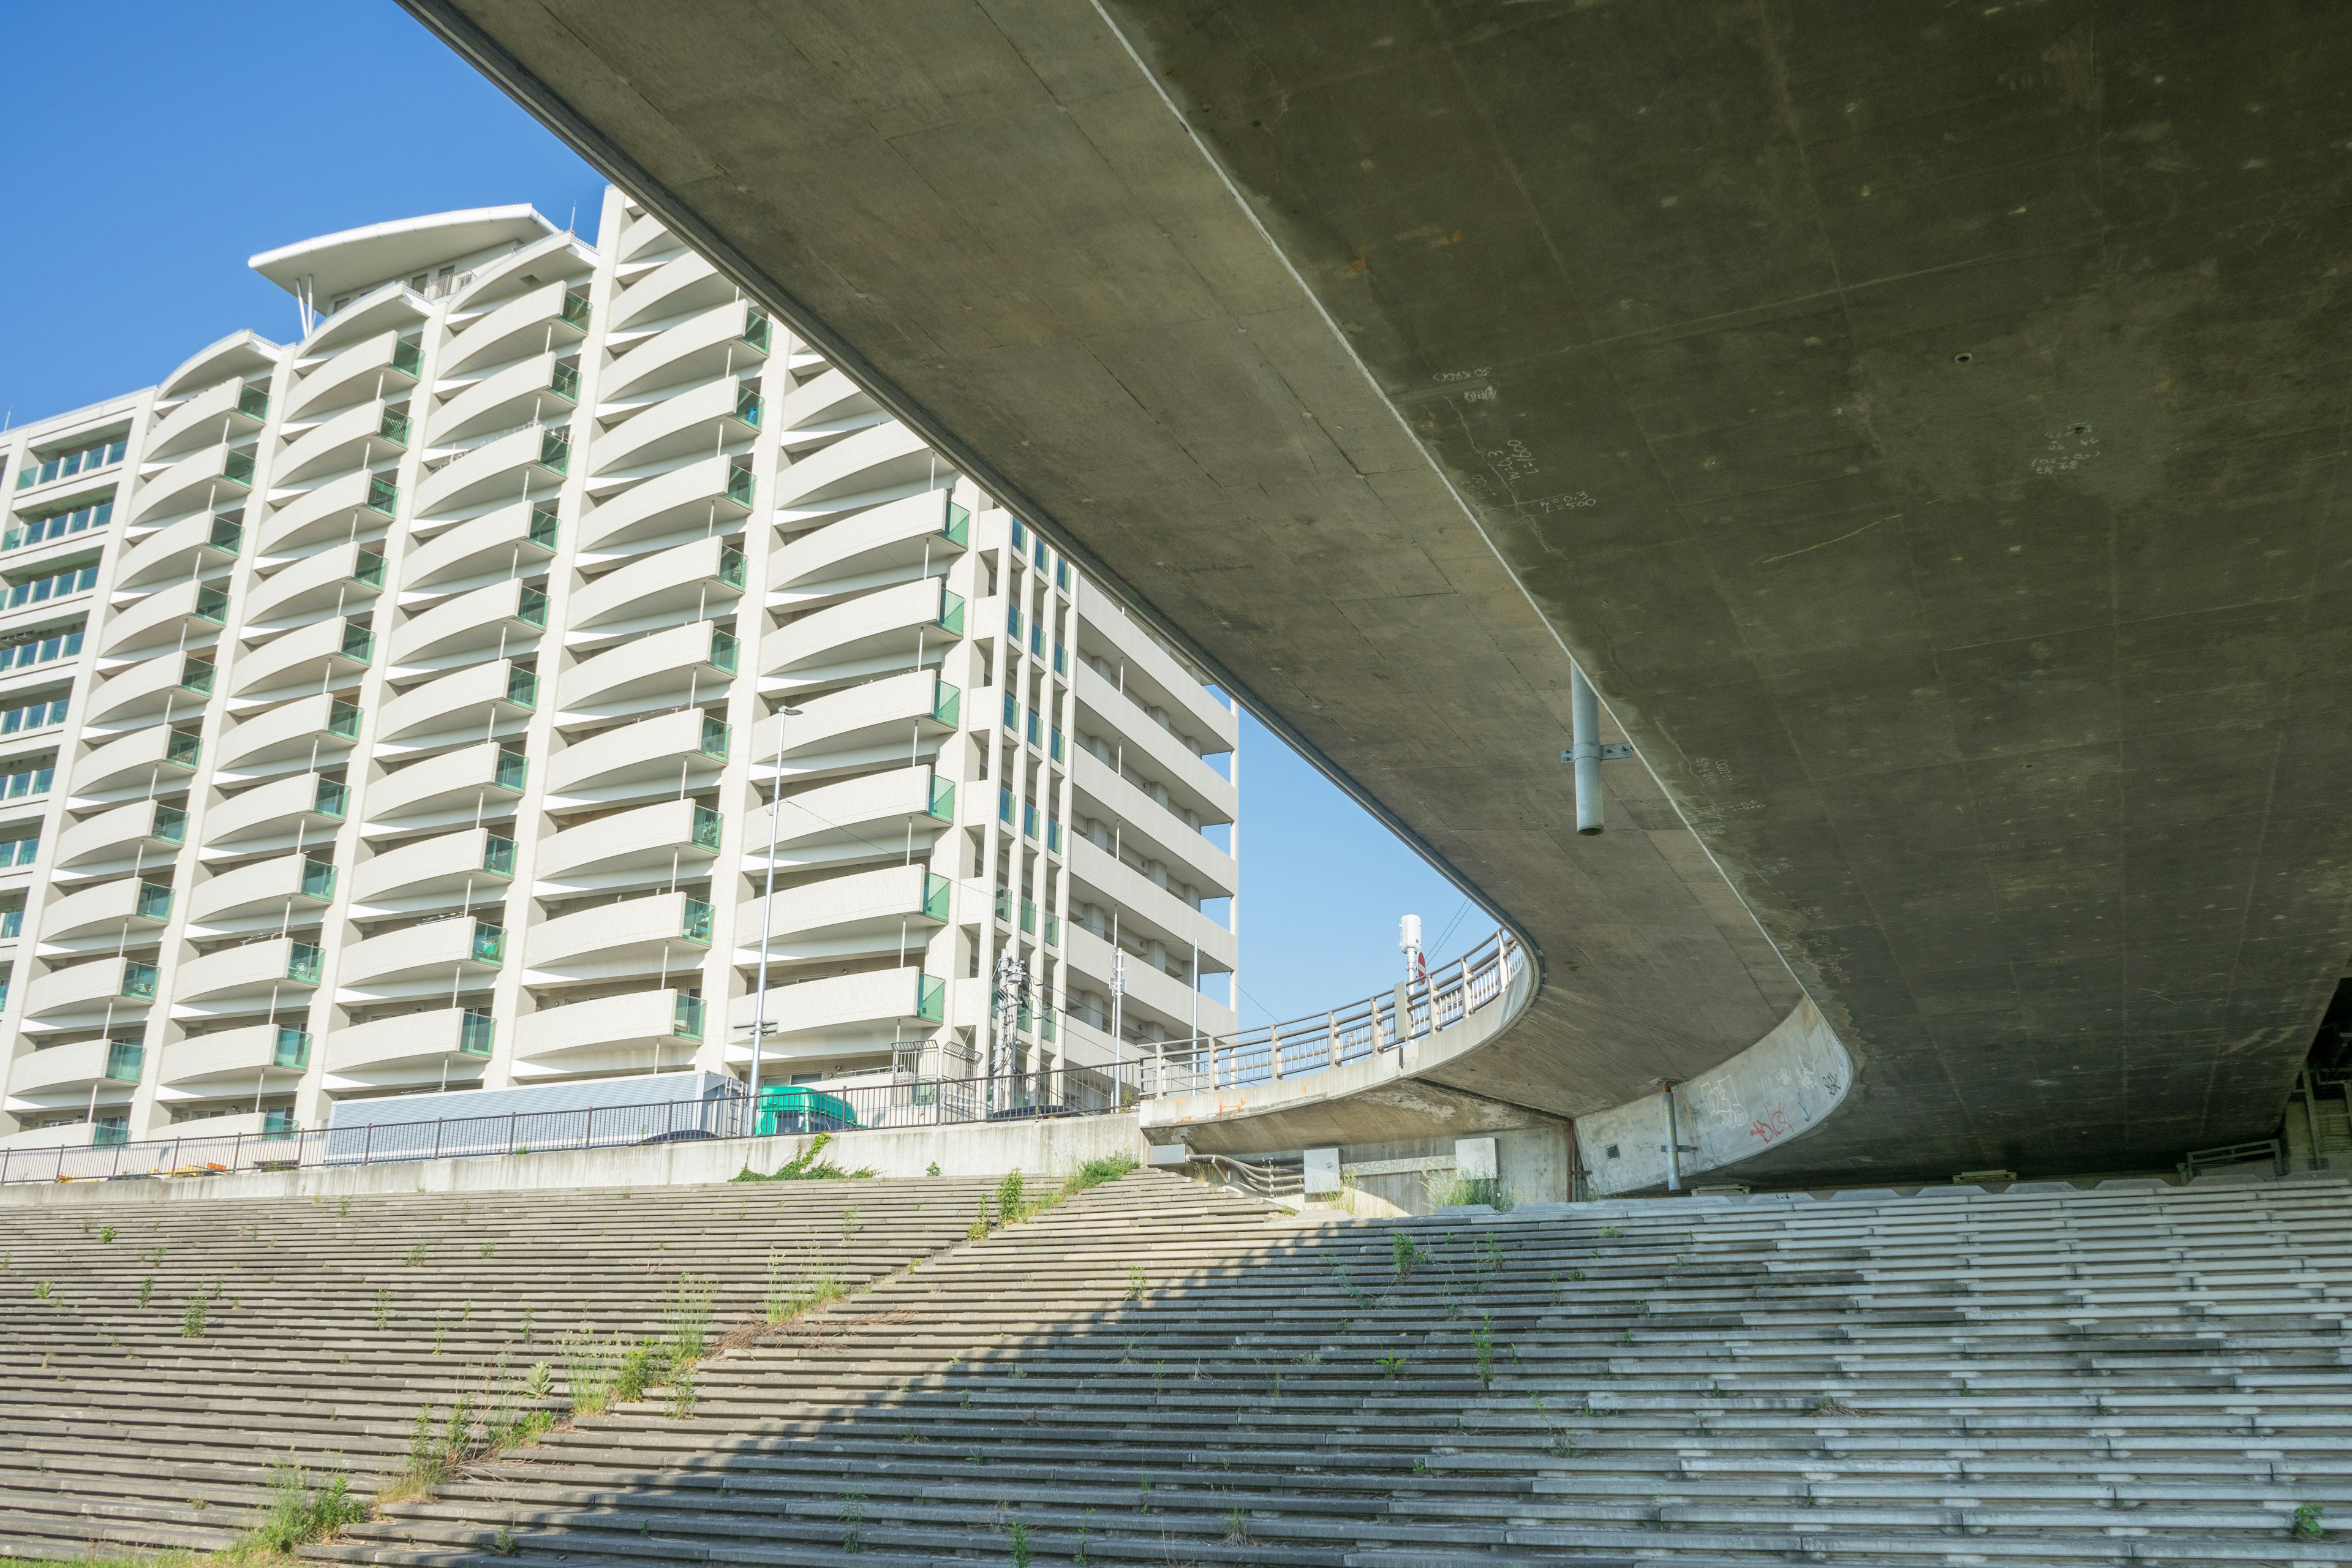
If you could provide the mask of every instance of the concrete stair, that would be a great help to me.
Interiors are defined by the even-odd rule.
[[[962,1241],[992,1180],[751,1183],[694,1188],[383,1196],[295,1204],[212,1200],[174,1192],[167,1201],[64,1203],[8,1210],[0,1230],[0,1556],[74,1557],[126,1549],[224,1547],[250,1524],[274,1465],[292,1461],[317,1485],[340,1473],[364,1497],[406,1462],[419,1411],[443,1425],[461,1399],[470,1402],[471,1426],[570,1408],[565,1339],[668,1337],[707,1294],[709,1342],[761,1315],[763,1298],[823,1275],[852,1289]]]
[[[2294,1540],[2298,1506],[2352,1528],[2352,1185],[2338,1181],[2189,1188],[2114,1183],[2104,1188],[1613,1203],[1383,1223],[1291,1217],[1221,1190],[1140,1173],[937,1258],[775,1338],[706,1363],[689,1417],[648,1398],[487,1463],[308,1553],[322,1560],[403,1564],[720,1563],[849,1565],[962,1563],[1339,1564],[1416,1568],[1523,1563],[2192,1564],[2352,1563],[2352,1534]]]

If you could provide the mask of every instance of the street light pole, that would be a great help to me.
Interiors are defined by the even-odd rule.
[[[769,1027],[764,1010],[770,969],[776,853],[779,841],[784,756],[784,719],[800,715],[801,710],[787,704],[778,711],[779,728],[776,742],[777,752],[771,799],[771,837],[762,904],[762,922],[752,1035],[750,1082],[751,1124],[751,1132],[756,1135],[759,1124],[761,1082],[765,1037]]]

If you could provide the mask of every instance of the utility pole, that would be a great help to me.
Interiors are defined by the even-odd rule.
[[[771,802],[771,832],[762,908],[761,929],[754,1019],[751,1027],[752,1036],[750,1089],[752,1135],[758,1132],[761,1070],[765,1039],[770,1028],[765,1008],[770,970],[776,854],[779,842],[784,758],[784,719],[800,715],[801,710],[788,705],[780,710],[776,755]]]

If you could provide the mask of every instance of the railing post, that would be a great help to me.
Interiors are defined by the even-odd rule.
[[[240,1168],[243,1133],[234,1135],[230,1160],[228,1167],[230,1171],[234,1172]]]
[[[1282,1043],[1278,1026],[1269,1026],[1269,1054],[1270,1076],[1272,1080],[1278,1081],[1283,1078],[1281,1053]]]
[[[436,1129],[436,1138],[433,1152],[430,1158],[437,1159],[440,1152],[443,1124],[446,1119],[436,1119],[435,1123]]]
[[[364,1129],[363,1145],[362,1160],[358,1163],[363,1165],[372,1162],[373,1123],[368,1123]]]
[[[110,1173],[119,1175],[121,1156],[124,1148],[128,1146],[127,1142],[116,1146],[117,1150]]]
[[[514,1152],[516,1149],[516,1138],[519,1112],[509,1112],[509,1133],[506,1141],[509,1153]]]
[[[1339,1065],[1341,1054],[1340,1042],[1336,1018],[1336,1009],[1327,1012],[1327,1021],[1328,1028],[1328,1050],[1329,1065],[1335,1068]]]

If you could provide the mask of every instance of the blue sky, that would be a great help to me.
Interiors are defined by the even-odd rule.
[[[235,6],[18,7],[9,25],[10,90],[0,98],[0,135],[18,189],[46,199],[49,221],[0,247],[0,299],[10,302],[0,341],[0,406],[18,424],[154,384],[195,349],[244,326],[283,340],[297,331],[291,298],[247,269],[247,257],[295,240],[404,216],[527,200],[561,223],[573,211],[592,228],[604,184],[593,172],[387,0],[300,5],[249,0]],[[1462,896],[1263,727],[1245,721],[1243,752],[1241,1007],[1246,1026],[1302,1016],[1394,983],[1396,919],[1407,910],[1423,916],[1433,957],[1466,947],[1487,929]]]

